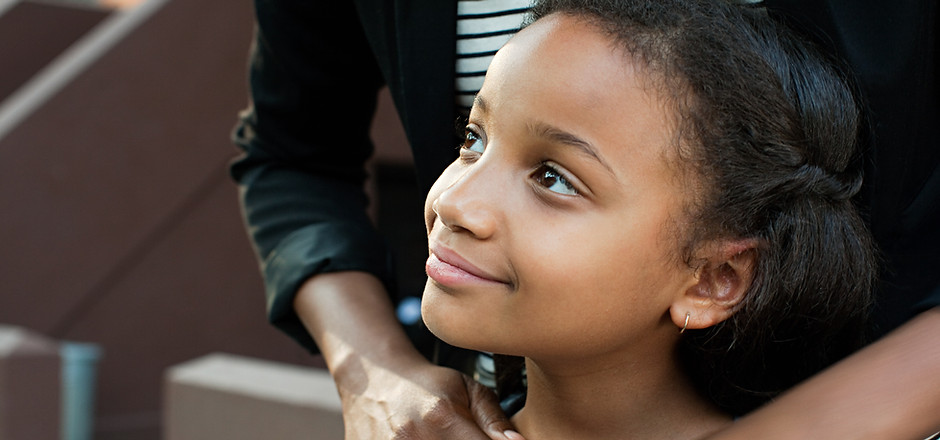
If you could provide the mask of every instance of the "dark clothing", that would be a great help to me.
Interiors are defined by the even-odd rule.
[[[394,290],[389,252],[365,213],[367,201],[362,186],[365,177],[364,163],[374,150],[368,136],[379,88],[388,83],[414,154],[422,195],[456,154],[454,97],[456,2],[435,0],[405,2],[373,0],[311,2],[303,0],[255,1],[258,26],[251,56],[250,79],[253,106],[243,114],[234,136],[236,144],[246,152],[232,167],[232,175],[239,183],[248,228],[260,260],[266,286],[269,321],[311,350],[317,349],[291,307],[293,298],[301,283],[313,274],[345,270],[367,271],[379,277],[390,291]]]
[[[251,62],[252,107],[243,116],[235,134],[235,141],[246,153],[232,167],[232,175],[240,185],[245,215],[265,275],[269,320],[311,350],[316,347],[291,308],[299,284],[316,273],[355,269],[373,273],[394,291],[388,248],[365,216],[364,163],[372,151],[369,130],[379,88],[388,84],[412,148],[422,195],[456,154],[454,93],[456,1],[439,0],[369,0],[314,2],[299,0],[255,0],[258,26]],[[832,39],[832,47],[851,62],[874,110],[875,130],[874,169],[864,203],[870,204],[873,229],[892,271],[887,275],[879,305],[880,329],[891,329],[915,312],[940,304],[940,185],[936,76],[935,1],[881,2],[870,0],[788,1],[767,1],[773,10],[793,18],[807,29],[820,29]]]

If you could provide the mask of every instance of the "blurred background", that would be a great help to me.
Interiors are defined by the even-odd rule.
[[[263,290],[256,263],[241,222],[234,183],[228,178],[227,165],[238,152],[228,138],[239,111],[247,105],[246,60],[254,23],[250,0],[0,0],[0,324],[22,327],[55,340],[89,342],[100,347],[94,413],[95,439],[161,439],[161,404],[164,372],[168,367],[215,351],[316,367],[323,363],[265,323]],[[373,188],[380,188],[374,208],[380,226],[414,231],[394,236],[397,240],[423,242],[420,207],[402,134],[385,95],[373,137],[378,141]],[[417,254],[419,270],[425,253]]]

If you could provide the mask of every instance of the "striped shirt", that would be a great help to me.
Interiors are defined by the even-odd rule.
[[[468,114],[476,94],[481,88],[486,71],[495,54],[519,29],[533,0],[458,0],[457,34],[456,55],[456,103],[459,114]]]

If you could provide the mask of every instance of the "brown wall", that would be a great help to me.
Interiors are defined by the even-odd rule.
[[[172,0],[5,137],[0,142],[0,323],[23,326],[54,338],[98,343],[105,350],[99,369],[97,439],[159,439],[161,380],[165,367],[216,351],[309,365],[320,363],[265,323],[261,280],[238,214],[235,185],[227,177],[227,163],[237,154],[228,137],[238,111],[246,105],[245,76],[246,56],[253,25],[250,0]],[[407,161],[393,115],[386,110],[383,126],[391,131],[391,157]]]

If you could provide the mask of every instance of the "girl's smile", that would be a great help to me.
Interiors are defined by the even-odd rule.
[[[449,288],[466,287],[470,285],[500,284],[511,289],[511,284],[507,281],[502,281],[499,277],[484,270],[471,263],[452,250],[430,239],[430,255],[426,264],[426,270],[429,278],[445,289]]]

